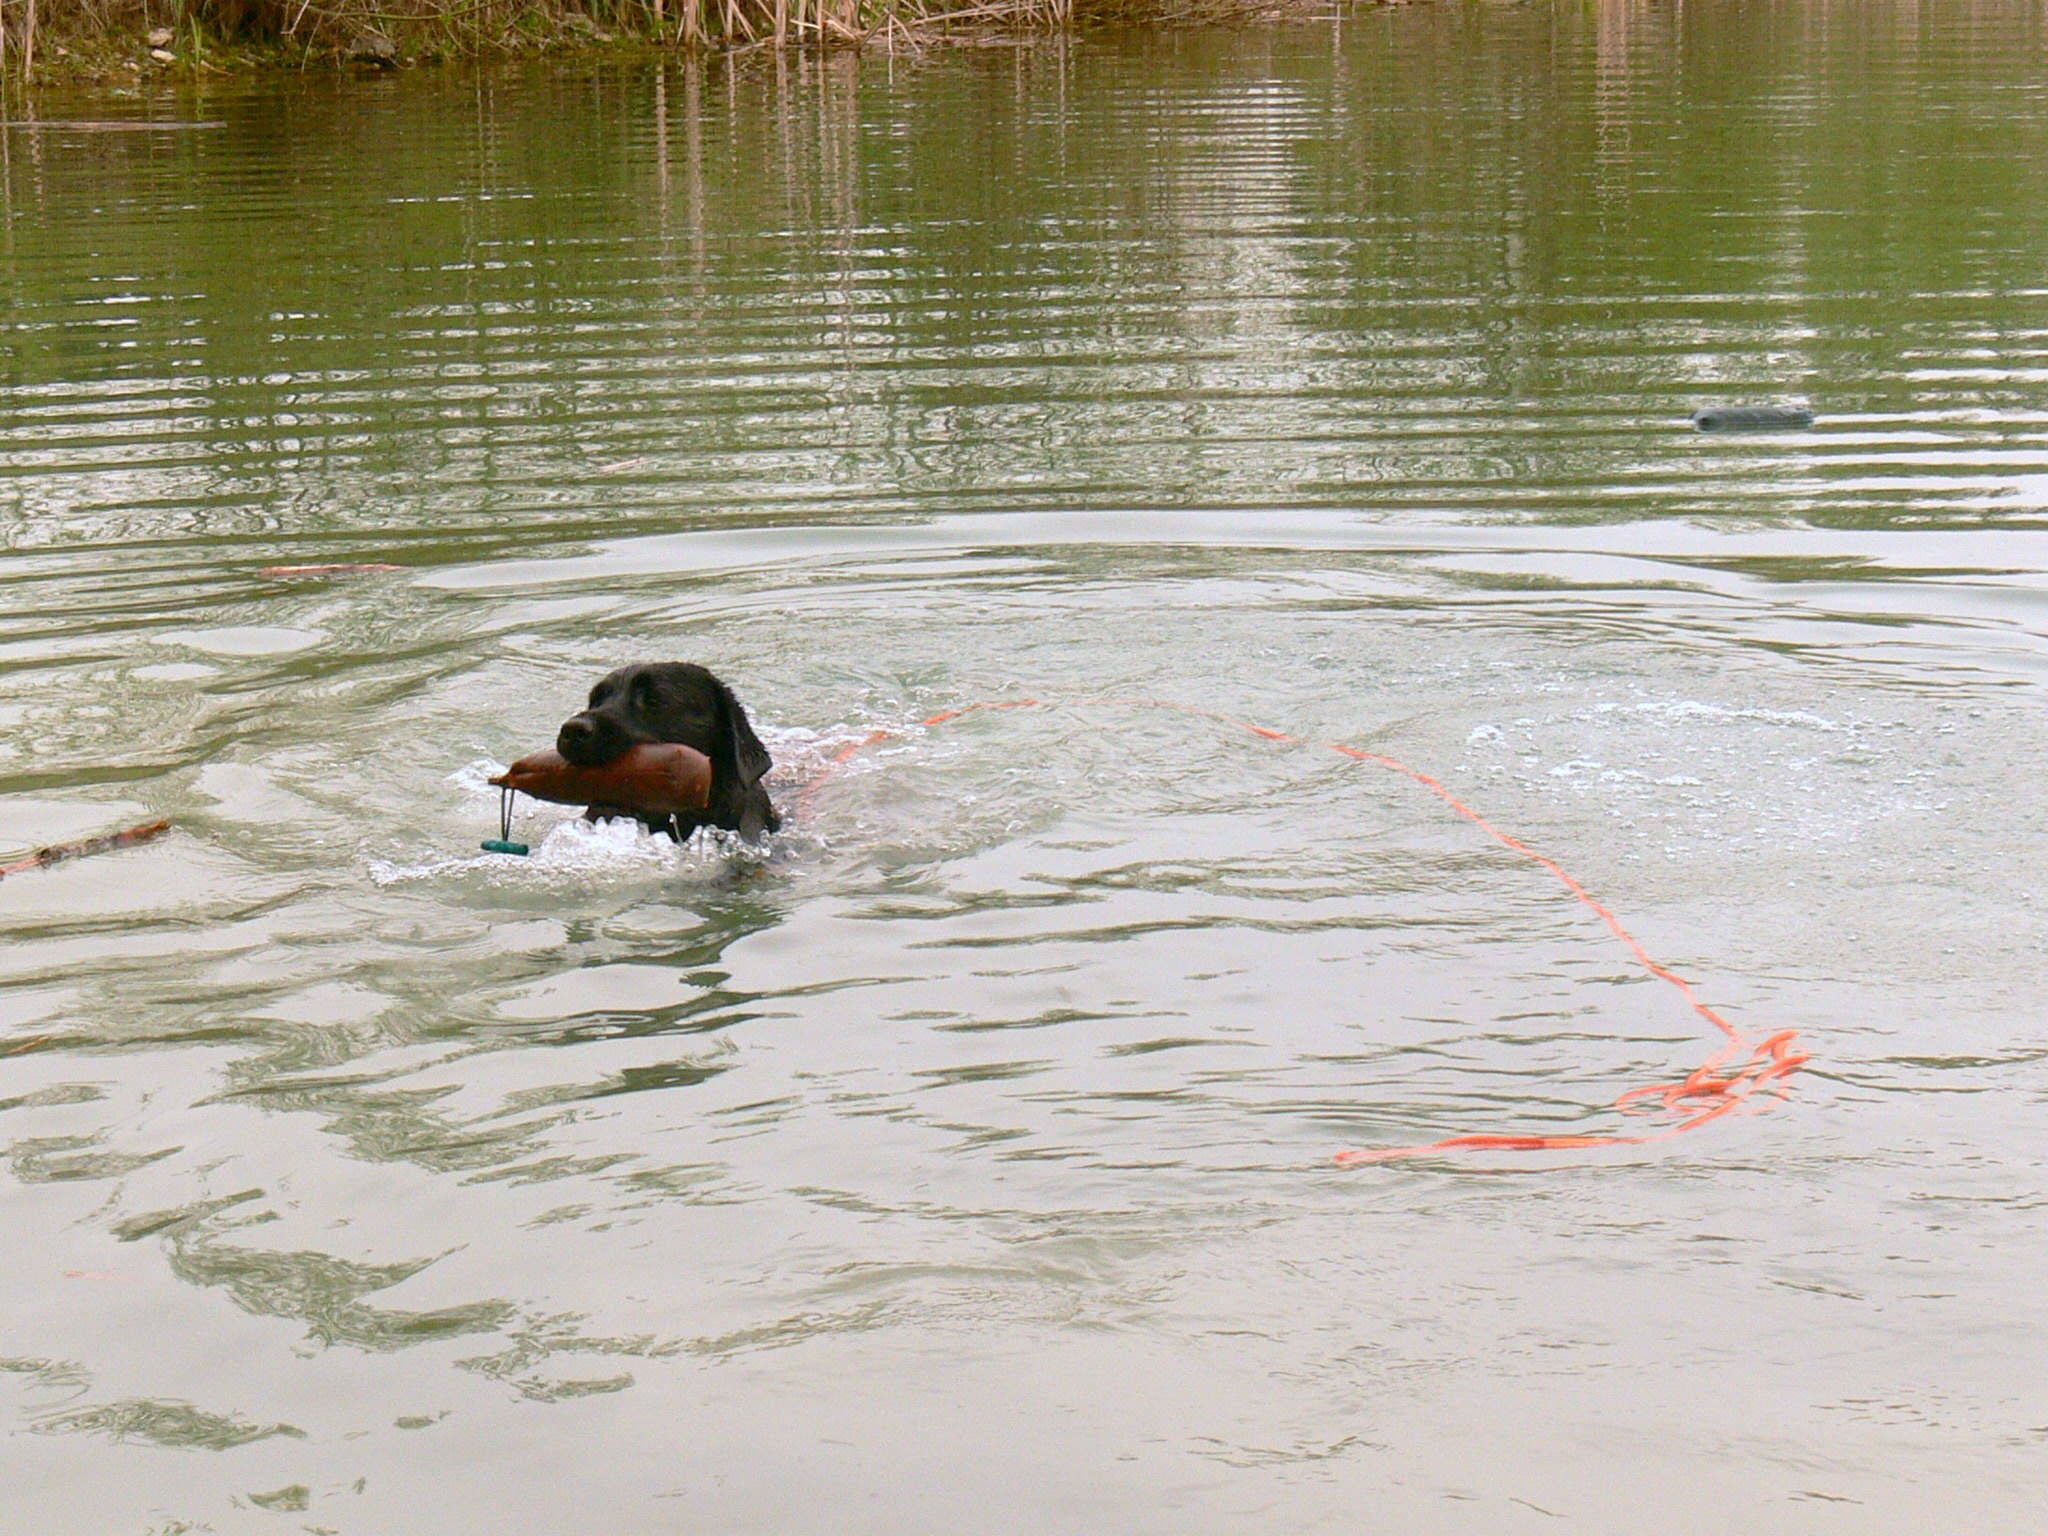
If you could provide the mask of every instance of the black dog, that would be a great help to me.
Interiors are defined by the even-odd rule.
[[[736,831],[752,842],[779,828],[780,821],[761,782],[772,762],[731,690],[707,669],[690,663],[656,663],[622,666],[599,681],[589,694],[588,707],[561,725],[556,746],[563,758],[580,767],[603,766],[637,743],[681,743],[706,754],[713,765],[709,803],[703,811],[655,820],[641,818],[650,831],[664,831],[681,841],[706,824]],[[595,804],[584,812],[588,820],[635,813]]]

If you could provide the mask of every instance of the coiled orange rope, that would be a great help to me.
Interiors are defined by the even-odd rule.
[[[1462,1150],[1541,1151],[1644,1144],[1668,1139],[1729,1114],[1759,1110],[1784,1092],[1784,1082],[1810,1059],[1791,1028],[1754,1041],[1700,999],[1689,982],[1655,960],[1612,912],[1557,862],[1504,831],[1456,797],[1441,781],[1388,756],[1332,742],[1317,743],[1196,706],[1143,698],[1072,700],[1077,705],[1162,708],[1212,719],[1273,741],[1322,747],[1356,761],[1375,764],[1409,778],[1502,845],[1543,867],[1579,902],[1594,912],[1647,972],[1675,988],[1692,1011],[1716,1027],[1724,1043],[1687,1076],[1675,1082],[1638,1087],[1622,1093],[1614,1103],[1623,1113],[1666,1112],[1682,1117],[1658,1130],[1635,1135],[1460,1134],[1425,1144],[1338,1152],[1333,1160],[1347,1166]],[[975,703],[930,715],[919,724],[930,729],[974,713],[1050,706],[1053,701],[1022,699]],[[830,759],[826,772],[806,787],[799,804],[804,809],[825,777],[864,749],[899,734],[882,728],[848,744]]]

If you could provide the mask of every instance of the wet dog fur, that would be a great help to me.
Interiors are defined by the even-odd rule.
[[[706,754],[714,768],[709,802],[705,810],[657,819],[638,817],[648,828],[683,841],[705,824],[735,831],[752,842],[779,828],[780,820],[761,781],[772,767],[770,756],[757,737],[745,711],[728,686],[703,667],[690,663],[643,663],[620,667],[602,678],[591,690],[586,708],[562,724],[555,744],[562,757],[581,768],[603,766],[631,747],[643,743],[681,743]],[[636,815],[615,807],[592,805],[585,810],[586,819]]]

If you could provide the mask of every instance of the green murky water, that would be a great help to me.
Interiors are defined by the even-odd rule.
[[[2032,1533],[2042,1504],[2043,970],[2048,822],[2037,794],[2048,642],[2048,29],[2036,5],[1443,5],[1275,30],[870,58],[303,78],[145,99],[45,97],[0,138],[0,855],[169,814],[161,843],[0,881],[0,1415],[4,1525],[44,1536],[190,1532],[1429,1532]],[[764,861],[523,811],[532,860],[478,856],[495,818],[482,770],[540,744],[608,665],[672,656],[729,676],[774,749],[789,828]],[[1566,865],[1746,1031],[1797,1028],[1816,1059],[1786,1103],[1642,1148],[1333,1168],[1333,1151],[1462,1133],[1628,1131],[1611,1100],[1702,1059],[1701,1022],[1551,883],[1394,774],[1176,713],[1081,701],[1138,697],[1190,704],[1412,762]],[[1694,434],[1697,405],[1808,403],[1812,432]],[[1056,706],[916,727],[937,710],[1029,695]],[[152,133],[62,127],[121,114],[215,125]],[[265,567],[337,561],[401,570],[294,579]],[[827,758],[871,729],[899,733],[827,777]]]

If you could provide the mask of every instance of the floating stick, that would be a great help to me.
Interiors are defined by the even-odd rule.
[[[1791,406],[1720,406],[1697,409],[1690,418],[1693,426],[1703,432],[1802,430],[1812,427],[1815,420],[1814,413],[1807,408]]]
[[[160,819],[114,833],[92,838],[46,846],[16,861],[0,866],[0,879],[74,858],[133,846],[150,841],[166,832],[170,826],[169,819]]]
[[[268,578],[290,578],[365,573],[395,572],[406,568],[398,565],[378,562],[275,565],[261,568],[259,574]]]

